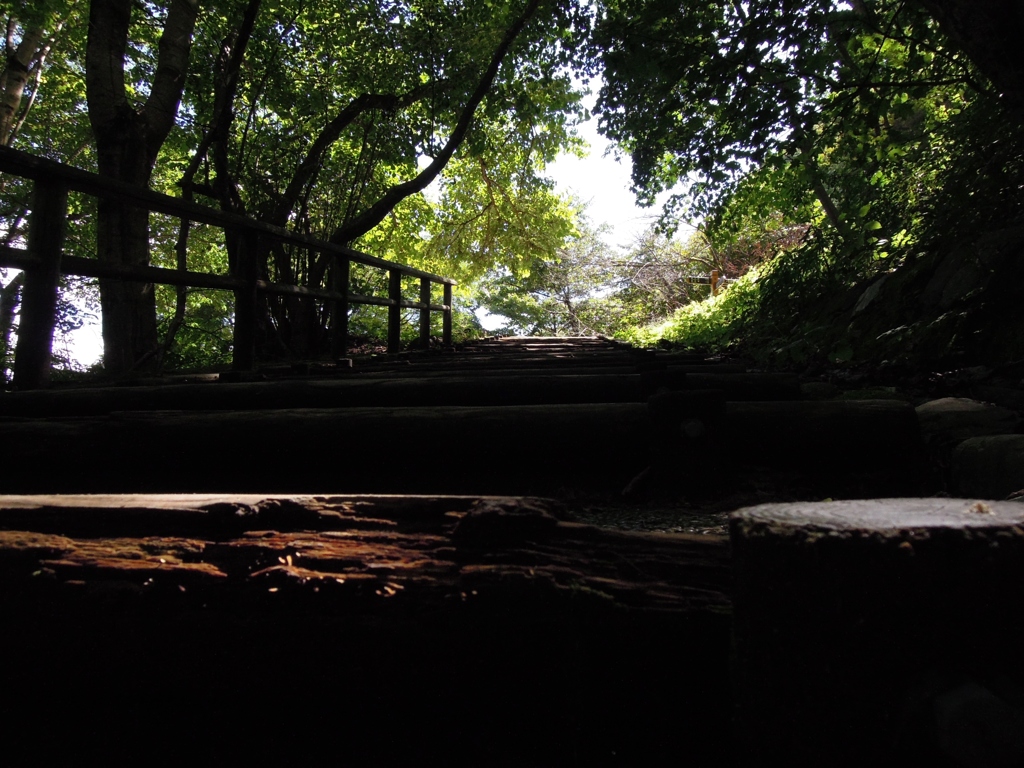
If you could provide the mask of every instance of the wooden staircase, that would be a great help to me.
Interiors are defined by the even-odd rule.
[[[128,387],[24,392],[0,396],[6,450],[0,496],[0,610],[13,630],[0,634],[0,652],[8,661],[0,720],[9,728],[8,750],[23,762],[50,763],[94,754],[119,763],[151,758],[194,759],[199,741],[214,745],[203,761],[313,761],[324,746],[343,765],[731,765],[730,651],[732,571],[725,537],[628,532],[584,524],[586,506],[653,500],[684,515],[751,497],[750,483],[784,476],[784,487],[822,496],[915,494],[926,482],[920,433],[912,407],[897,401],[806,401],[795,376],[747,373],[743,367],[690,355],[637,350],[605,339],[487,339],[452,352],[424,352],[264,370],[258,381],[184,381]],[[44,742],[31,736],[43,725],[52,736]]]
[[[824,485],[866,481],[875,495],[913,493],[920,478],[920,441],[913,409],[899,401],[802,402],[798,379],[790,374],[747,374],[741,366],[709,362],[697,356],[640,351],[604,339],[489,339],[466,346],[458,354],[423,353],[365,359],[350,367],[284,369],[266,372],[264,381],[185,383],[129,387],[26,392],[0,397],[0,412],[11,451],[0,487],[2,493],[159,493],[176,492],[283,493],[413,493],[616,496],[625,489],[706,496],[711,485],[725,490],[746,464],[786,471],[834,496]]]

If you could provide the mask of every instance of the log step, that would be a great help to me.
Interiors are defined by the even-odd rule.
[[[648,373],[552,374],[544,369],[531,373],[502,371],[487,375],[390,376],[386,378],[355,376],[344,379],[309,379],[235,383],[214,382],[172,385],[42,390],[14,393],[0,397],[0,417],[43,417],[92,416],[118,411],[161,410],[260,410],[290,408],[483,406],[644,402],[659,389],[721,389],[730,400],[785,400],[798,396],[799,387],[795,377],[760,374],[727,375],[682,373],[675,371],[653,371]]]
[[[443,492],[536,493],[598,481],[602,488],[619,490],[648,464],[648,412],[645,404],[575,405],[498,407],[297,409],[254,411],[138,411],[87,419],[7,421],[3,426],[6,439],[19,446],[0,478],[1,492],[301,492],[312,487],[335,492]]]
[[[12,764],[141,763],[159,746],[161,760],[186,761],[202,748],[204,762],[319,763],[329,731],[331,759],[345,765],[654,765],[675,763],[683,740],[688,758],[714,765],[729,732],[728,653],[728,548],[723,539],[613,532],[569,522],[565,508],[541,500],[452,497],[208,496],[0,498],[0,607],[8,630],[0,634],[6,690],[19,692],[4,699],[4,757]],[[47,739],[37,737],[43,711]]]
[[[594,375],[526,375],[505,372],[499,376],[450,375],[426,377],[351,378],[340,380],[299,380],[241,383],[213,383],[160,386],[24,392],[0,398],[0,416],[85,416],[132,410],[255,410],[298,408],[462,406],[644,402],[652,392],[652,384],[633,373]]]
[[[783,468],[841,483],[854,472],[897,493],[911,493],[920,484],[922,447],[913,408],[897,401],[726,403],[721,392],[689,391],[656,396],[651,402],[482,407],[285,409],[256,411],[140,411],[77,419],[10,419],[3,423],[6,440],[20,448],[6,459],[0,492],[300,492],[312,488],[341,492],[476,493],[550,494],[588,487],[616,494],[648,467],[656,467],[664,480],[682,487],[726,463]]]

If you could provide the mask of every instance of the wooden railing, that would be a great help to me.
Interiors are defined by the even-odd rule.
[[[709,275],[687,275],[682,278],[684,282],[690,284],[706,284],[710,286],[712,296],[717,295],[724,287],[726,283],[732,280],[721,275],[720,271],[716,269],[711,271]]]
[[[424,346],[430,338],[430,312],[443,312],[443,344],[451,345],[452,287],[456,281],[238,215],[221,211],[117,181],[5,147],[0,147],[0,172],[33,180],[27,248],[0,247],[0,267],[20,268],[26,271],[14,368],[14,384],[19,390],[40,387],[48,378],[60,275],[65,274],[234,291],[235,313],[232,366],[235,370],[250,371],[254,367],[258,293],[297,296],[330,303],[331,351],[337,357],[344,357],[348,342],[348,318],[350,305],[388,306],[388,352],[399,351],[402,309],[419,309],[419,336]],[[223,275],[147,266],[132,266],[63,254],[67,215],[67,201],[69,191],[122,201],[132,206],[237,232],[243,244],[235,274]],[[257,259],[262,241],[268,240],[303,247],[334,258],[332,289],[275,283],[259,279]],[[388,298],[349,293],[349,266],[354,262],[389,272]],[[402,295],[402,276],[420,278],[419,300],[405,300]],[[443,303],[431,303],[432,283],[443,285]]]

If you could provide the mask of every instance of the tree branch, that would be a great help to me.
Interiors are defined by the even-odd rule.
[[[90,3],[89,30],[86,51],[86,88],[90,120],[95,133],[102,133],[106,126],[113,124],[122,116],[127,104],[127,98],[124,79],[124,66],[131,10],[131,0],[94,0]]]
[[[147,150],[153,160],[174,124],[185,83],[198,7],[197,0],[172,0],[159,43],[158,62],[149,97],[144,108],[143,114],[148,128]]]
[[[279,201],[273,216],[273,223],[283,226],[306,186],[310,183],[319,170],[324,153],[339,138],[341,134],[354,120],[367,111],[376,110],[390,111],[408,107],[430,92],[430,84],[423,84],[403,95],[383,94],[363,94],[354,99],[332,120],[322,130],[313,143],[309,151],[296,170],[283,196]]]
[[[14,21],[13,16],[9,21],[6,45],[6,65],[0,76],[0,145],[10,145],[17,112],[26,86],[30,76],[30,65],[44,49],[43,30],[38,28],[26,30],[19,45],[13,50],[12,27]]]
[[[425,189],[443,170],[467,135],[477,108],[490,90],[505,57],[518,36],[538,9],[541,0],[530,0],[522,14],[510,27],[496,50],[489,65],[466,105],[450,137],[435,159],[412,180],[396,185],[387,191],[380,200],[350,222],[341,226],[332,234],[330,241],[336,243],[347,243],[367,233],[380,223],[402,200]]]
[[[995,86],[1007,107],[1019,117],[1024,114],[1024,58],[1021,52],[1020,42],[1024,32],[1024,14],[1018,0],[990,0],[980,3],[975,0],[916,0],[937,22],[942,30]]]
[[[194,178],[214,141],[226,140],[233,117],[233,106],[240,77],[241,67],[262,0],[250,0],[243,14],[241,25],[222,41],[215,77],[214,107],[212,121],[183,174],[179,184],[189,197],[193,190],[214,197],[213,190],[205,186],[201,189],[194,184]]]
[[[4,143],[8,146],[12,146],[34,105],[39,91],[46,56],[50,50],[48,45],[40,54],[32,71],[33,84],[29,99],[23,105],[15,122],[9,129],[4,140],[3,132],[0,128],[0,144]]]

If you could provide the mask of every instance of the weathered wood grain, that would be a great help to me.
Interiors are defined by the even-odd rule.
[[[614,532],[571,522],[566,508],[545,500],[461,497],[144,495],[0,497],[0,605],[7,629],[0,636],[5,691],[18,693],[4,698],[5,753],[18,763],[92,759],[134,763],[158,749],[161,759],[184,759],[199,749],[204,758],[307,762],[329,745],[331,756],[342,764],[565,765],[579,759],[589,765],[665,763],[682,753],[710,760],[728,734],[729,555],[724,539]],[[48,739],[33,737],[44,726]]]

